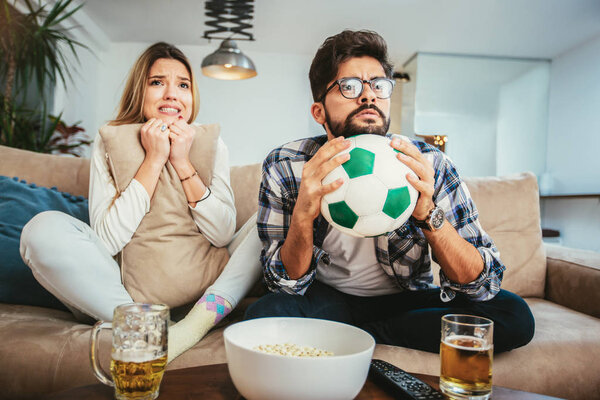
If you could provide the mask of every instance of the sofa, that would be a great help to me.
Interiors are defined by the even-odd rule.
[[[569,399],[591,399],[600,397],[600,276],[600,253],[546,245],[542,241],[537,181],[532,173],[509,176],[464,179],[479,210],[481,225],[495,240],[507,269],[504,275],[503,287],[525,297],[537,322],[533,341],[524,347],[494,356],[493,381],[496,385]],[[91,326],[77,321],[69,312],[50,308],[0,303],[0,357],[2,368],[0,375],[0,399],[33,399],[43,394],[98,382],[91,371],[88,353]],[[40,154],[0,146],[0,175],[19,178],[41,186],[50,187],[79,196],[87,196],[89,160]],[[254,298],[248,297],[199,343],[168,365],[167,370],[226,362],[222,333],[225,326],[241,319],[244,309]],[[256,212],[258,188],[260,180],[260,164],[231,167],[231,181],[234,189],[238,228]],[[376,345],[374,357],[388,361],[410,372],[439,375],[439,355],[395,346]],[[100,357],[104,367],[108,367],[110,355],[110,333],[105,331],[100,336]]]

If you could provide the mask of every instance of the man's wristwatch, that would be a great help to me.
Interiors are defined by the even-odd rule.
[[[435,206],[429,213],[425,220],[418,220],[413,218],[414,223],[417,227],[431,231],[436,231],[440,229],[443,225],[445,220],[445,215],[443,210],[439,206]]]

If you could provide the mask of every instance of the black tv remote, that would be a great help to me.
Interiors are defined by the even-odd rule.
[[[393,393],[395,398],[401,399],[418,400],[443,400],[444,398],[442,394],[429,385],[413,376],[401,369],[385,361],[377,359],[372,359],[370,367],[370,371],[374,380],[388,387]]]

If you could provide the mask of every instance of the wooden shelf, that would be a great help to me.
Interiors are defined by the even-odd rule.
[[[541,200],[542,199],[567,199],[588,198],[600,198],[600,193],[582,193],[580,194],[558,194],[544,195],[540,195]]]

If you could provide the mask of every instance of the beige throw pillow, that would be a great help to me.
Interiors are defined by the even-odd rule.
[[[538,187],[536,176],[529,172],[503,177],[468,178],[464,179],[480,214],[480,221],[485,231],[491,236],[500,252],[500,257],[506,267],[502,284],[502,288],[513,292],[523,297],[544,297],[546,269],[546,259],[542,238]]]
[[[131,240],[120,253],[121,274],[123,283],[134,300],[140,302],[163,303],[173,307],[189,303],[198,299],[220,274],[228,260],[228,251],[224,248],[216,248],[200,233],[191,215],[179,177],[171,164],[167,162],[160,175],[156,189],[151,201],[149,213],[145,215]],[[140,132],[141,124],[130,125],[112,126],[106,125],[100,129],[100,134],[105,146],[110,169],[119,193],[125,190],[135,175],[146,155],[140,141]],[[198,174],[206,185],[210,186],[219,131],[219,125],[194,126],[196,134],[190,153],[190,158]]]
[[[483,228],[492,238],[500,253],[500,257],[506,268],[501,287],[523,297],[536,297],[543,298],[545,292],[546,260],[541,231],[538,187],[536,176],[529,172],[503,177],[473,177],[464,179],[479,213],[479,219]],[[439,284],[437,273],[439,266],[434,263],[434,283]]]

